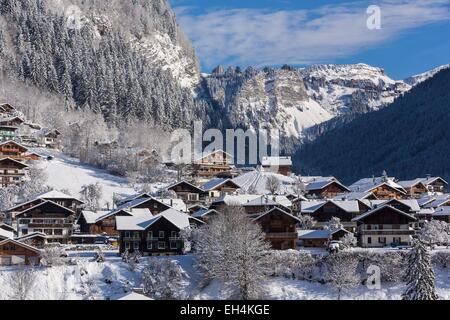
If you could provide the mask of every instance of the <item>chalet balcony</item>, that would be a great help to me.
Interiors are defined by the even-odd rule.
[[[71,228],[75,225],[67,223],[59,224],[47,224],[35,223],[31,223],[27,225],[29,226],[27,227],[32,228]]]
[[[290,239],[297,239],[298,237],[298,233],[296,232],[268,232],[270,233],[265,233],[266,237],[266,238],[277,239],[285,239],[289,238]]]
[[[141,238],[139,237],[135,237],[131,236],[129,237],[124,237],[122,238],[124,242],[125,241],[141,241]],[[149,241],[151,240],[146,239]]]
[[[170,242],[171,241],[176,241],[181,240],[183,239],[179,236],[175,237],[169,237]]]
[[[414,235],[415,233],[415,231],[413,230],[401,229],[385,229],[381,230],[359,230],[359,234],[362,235],[409,235]]]

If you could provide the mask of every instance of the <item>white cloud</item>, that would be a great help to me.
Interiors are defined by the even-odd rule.
[[[177,11],[179,22],[192,41],[205,67],[212,67],[224,61],[230,64],[246,65],[305,64],[318,63],[331,59],[342,58],[393,39],[405,32],[425,25],[450,19],[450,0],[430,0],[426,1],[416,0],[385,0],[377,3],[381,9],[383,27],[379,30],[369,30],[366,25],[368,16],[366,10],[369,3],[365,5],[350,3],[333,6],[325,6],[310,10],[276,11],[260,9],[242,9],[220,10],[194,14],[185,7]]]

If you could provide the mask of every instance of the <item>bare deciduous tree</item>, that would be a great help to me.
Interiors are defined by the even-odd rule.
[[[10,288],[10,298],[14,300],[27,300],[30,296],[31,291],[35,285],[35,281],[36,277],[34,270],[30,267],[26,267],[24,266],[17,270],[11,272],[7,277],[7,283]]]
[[[262,293],[262,283],[264,279],[265,270],[264,265],[264,258],[268,253],[270,246],[265,240],[259,225],[251,221],[243,208],[238,206],[229,206],[227,209],[213,217],[208,224],[202,227],[198,231],[198,239],[196,248],[199,266],[205,271],[207,277],[211,279],[220,279],[234,291],[237,298],[244,300],[253,299],[260,297]]]
[[[333,286],[336,290],[338,295],[336,299],[340,300],[343,293],[347,292],[355,288],[360,282],[360,277],[357,271],[358,261],[354,255],[349,255],[342,253],[336,253],[328,256],[327,261],[327,277],[329,281]]]
[[[279,190],[281,184],[280,180],[276,177],[272,175],[268,177],[267,176],[266,185],[267,190],[269,190],[271,194],[276,194]]]

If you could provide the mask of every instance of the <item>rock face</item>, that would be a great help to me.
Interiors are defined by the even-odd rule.
[[[223,115],[226,119],[223,123],[233,127],[260,128],[279,128],[282,136],[298,139],[303,138],[305,130],[339,116],[361,114],[378,109],[392,102],[396,97],[409,90],[411,86],[401,81],[395,81],[388,77],[382,69],[373,67],[363,64],[356,65],[315,65],[302,69],[298,69],[287,66],[277,69],[266,68],[262,70],[249,68],[244,71],[238,69],[218,67],[211,74],[204,77],[204,89],[211,102]]]

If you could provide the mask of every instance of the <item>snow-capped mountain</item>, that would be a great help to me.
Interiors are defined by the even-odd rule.
[[[429,71],[413,76],[405,80],[405,83],[410,84],[408,85],[414,86],[425,81],[426,80],[432,77],[440,71],[442,70],[450,67],[450,63],[442,66],[433,69]]]
[[[299,69],[286,66],[280,69],[267,68],[260,70],[249,68],[244,71],[230,68],[226,71],[221,67],[216,68],[213,73],[204,78],[205,87],[208,95],[215,106],[227,117],[228,123],[234,127],[248,127],[256,129],[259,127],[280,129],[282,136],[296,138],[301,138],[304,130],[344,114],[360,114],[376,110],[392,102],[397,97],[412,87],[402,81],[396,81],[388,77],[382,69],[362,64],[355,65],[316,65]]]

